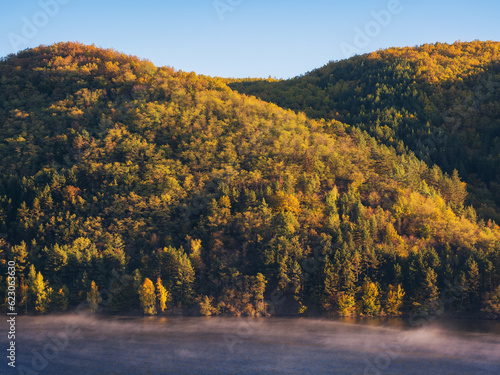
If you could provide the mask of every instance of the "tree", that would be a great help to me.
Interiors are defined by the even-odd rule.
[[[480,299],[479,294],[480,296],[480,274],[478,265],[476,261],[469,259],[467,263],[467,287],[468,301],[473,308],[479,305]]]
[[[194,268],[197,272],[200,272],[204,267],[203,261],[201,255],[201,240],[197,239],[191,239],[189,236],[188,239],[190,246],[190,252],[189,257]]]
[[[153,282],[148,278],[146,278],[143,284],[139,288],[139,298],[145,315],[156,315],[157,312],[156,307],[156,297],[155,288]]]
[[[10,260],[14,261],[16,265],[17,269],[17,271],[25,276],[24,271],[27,265],[28,251],[27,247],[25,242],[23,241],[20,245],[12,246],[11,251]]]
[[[254,293],[255,309],[256,315],[264,315],[265,313],[264,293],[266,288],[267,281],[262,273],[258,273],[253,279],[253,284],[252,288]]]
[[[158,265],[160,268],[160,273],[165,276],[164,279],[168,281],[166,287],[172,294],[174,301],[176,301],[179,306],[188,304],[192,301],[193,287],[195,279],[195,272],[188,256],[181,247],[179,250],[173,247],[168,247],[159,252],[158,257]]]
[[[44,249],[45,265],[44,272],[49,278],[57,276],[60,274],[62,269],[67,266],[68,260],[68,256],[64,248],[56,244],[52,247]]]
[[[360,309],[361,315],[373,316],[378,314],[380,309],[379,294],[378,288],[376,284],[372,282],[368,281],[364,283],[362,289],[361,304]]]
[[[91,291],[87,292],[87,296],[86,300],[89,306],[90,311],[92,312],[96,312],[102,302],[102,298],[95,281],[92,280],[90,290]]]
[[[484,306],[483,310],[486,314],[487,316],[495,319],[500,317],[500,284],[495,290],[487,294],[485,299],[484,302]]]
[[[339,314],[342,317],[349,317],[355,315],[355,304],[356,304],[354,296],[346,292],[341,292],[337,302],[337,306]]]
[[[327,259],[325,263],[323,268],[324,280],[323,294],[322,301],[322,306],[325,310],[330,311],[334,309],[336,305],[337,301],[338,287],[338,273],[336,273],[329,259]]]
[[[162,284],[160,277],[157,278],[156,287],[156,291],[158,307],[160,312],[164,312],[166,308],[166,304],[169,299],[170,295],[168,291],[166,289]]]
[[[435,271],[429,267],[424,271],[424,280],[420,288],[419,299],[414,302],[414,306],[424,313],[428,314],[432,314],[436,312],[439,308],[439,290],[436,283],[437,275]]]
[[[395,287],[393,285],[389,285],[385,303],[385,311],[387,315],[392,316],[397,316],[401,314],[400,310],[402,306],[403,302],[403,298],[405,294],[400,284]]]
[[[214,301],[213,297],[211,297],[204,295],[205,296],[201,296],[201,297],[198,304],[200,309],[200,313],[205,316],[209,316],[213,315],[218,314],[218,310],[217,308],[213,306]]]
[[[51,310],[56,311],[61,311],[63,312],[67,310],[69,302],[68,297],[69,291],[66,285],[64,285],[56,291],[54,290],[50,297],[51,301]]]
[[[30,289],[28,284],[26,280],[22,277],[19,283],[18,292],[19,295],[18,300],[19,306],[23,306],[24,308],[24,312],[28,314],[28,306],[30,295]]]
[[[142,277],[140,271],[137,269],[136,269],[133,274],[133,287],[136,293],[138,293],[139,289],[142,284]]]
[[[28,285],[29,297],[30,305],[34,308],[35,312],[42,314],[46,312],[50,301],[49,297],[51,290],[46,284],[41,273],[39,271],[37,274],[34,265],[30,265],[30,270],[28,276]]]

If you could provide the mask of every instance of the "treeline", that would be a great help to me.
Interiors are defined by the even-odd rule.
[[[24,51],[0,61],[0,260],[16,262],[18,309],[29,314],[72,309],[84,303],[92,310],[115,312],[141,311],[145,313],[180,312],[209,315],[264,316],[271,314],[394,315],[412,311],[432,314],[442,308],[461,313],[499,314],[500,282],[500,228],[492,221],[477,220],[476,211],[465,203],[467,188],[456,172],[448,174],[410,155],[399,155],[393,148],[380,144],[365,132],[334,120],[312,120],[304,115],[232,91],[223,81],[163,67],[112,51],[68,42]]]
[[[290,80],[228,80],[230,87],[242,93],[250,94],[292,110],[305,112],[308,117],[334,119],[354,126],[367,132],[381,142],[403,153],[409,150],[428,163],[437,165],[450,174],[456,169],[469,185],[470,194],[468,200],[485,219],[500,221],[500,42],[476,42],[471,43],[429,44],[414,48],[392,48],[354,57],[347,60],[332,62],[321,68]]]

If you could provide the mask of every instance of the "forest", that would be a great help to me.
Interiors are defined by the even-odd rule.
[[[360,316],[436,315],[445,310],[451,314],[500,318],[500,228],[495,221],[498,216],[500,135],[498,86],[485,86],[482,98],[472,90],[478,82],[498,79],[499,44],[476,42],[468,44],[436,45],[381,51],[336,63],[289,81],[257,80],[228,80],[179,71],[111,50],[75,43],[61,43],[23,51],[0,60],[0,262],[3,269],[12,261],[16,264],[16,299],[19,313],[40,314],[73,310],[81,306],[101,313],[124,313],[241,316],[297,315]],[[460,116],[462,108],[468,115],[442,146],[424,141],[439,128],[447,129],[449,118]],[[3,310],[8,307],[6,270],[0,276],[5,297],[0,300]]]
[[[469,194],[467,202],[475,207],[481,217],[500,221],[500,42],[475,42],[467,43],[457,42],[451,45],[440,43],[423,45],[415,48],[393,48],[379,51],[328,64],[321,68],[290,80],[228,80],[230,87],[242,93],[250,94],[295,111],[302,111],[311,118],[333,119],[349,124],[367,132],[381,142],[401,153],[410,151],[430,165],[436,164],[444,171],[450,174],[456,169],[468,185]]]

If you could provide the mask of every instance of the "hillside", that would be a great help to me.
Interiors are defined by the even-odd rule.
[[[403,153],[407,148],[429,164],[437,164],[450,175],[455,168],[468,184],[470,193],[468,202],[474,205],[480,216],[500,221],[500,42],[472,42],[448,44],[428,44],[413,48],[393,48],[330,63],[323,67],[296,78],[282,81],[266,80],[230,80],[230,87],[242,93],[253,95],[277,104],[282,107],[304,112],[311,118],[334,119],[357,127],[367,132],[381,142]]]
[[[230,315],[306,314],[321,312],[342,315],[393,315],[413,311],[436,316],[442,307],[457,312],[486,312],[492,316],[499,314],[500,282],[500,228],[494,223],[477,220],[475,210],[465,205],[466,187],[457,173],[448,175],[410,155],[401,155],[358,129],[334,120],[315,120],[252,97],[235,93],[221,80],[173,70],[112,51],[74,43],[63,43],[19,52],[0,61],[0,258],[17,262],[18,306],[29,314],[65,310],[86,301],[91,308],[114,312],[141,310],[148,314],[164,311]]]

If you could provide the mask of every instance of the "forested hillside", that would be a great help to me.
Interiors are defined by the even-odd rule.
[[[451,45],[438,43],[412,48],[392,48],[332,63],[299,77],[285,81],[265,80],[230,80],[232,88],[242,93],[251,94],[284,107],[302,111],[312,118],[334,119],[360,128],[388,146],[392,146],[401,152],[408,149],[415,153],[419,158],[431,164],[435,163],[450,175],[455,168],[468,184],[470,193],[469,199],[482,217],[500,221],[500,42],[482,42],[456,43]]]
[[[458,173],[447,174],[411,155],[399,154],[356,127],[344,125],[339,119],[358,125],[367,113],[387,113],[377,104],[362,111],[346,110],[333,120],[315,120],[252,97],[235,93],[221,80],[173,70],[112,51],[74,43],[59,44],[20,52],[0,61],[0,260],[17,262],[18,307],[27,313],[41,313],[71,309],[86,301],[90,308],[113,312],[142,311],[147,314],[184,311],[189,313],[260,316],[272,314],[393,315],[413,311],[433,315],[444,308],[457,313],[482,312],[492,317],[500,314],[500,228],[492,221],[477,220],[475,209],[464,204],[468,192]],[[388,75],[400,74],[403,92],[411,64],[379,57],[389,51],[341,63],[341,66],[365,59],[365,70],[373,72],[369,65],[386,66]],[[348,78],[331,98],[357,106],[365,90],[392,90],[387,86],[356,85],[358,96],[351,99]],[[433,116],[438,100],[410,88],[410,104],[428,100],[430,109],[409,109],[407,116]],[[381,140],[391,136],[396,145],[401,133],[389,120],[377,125],[368,114],[366,130],[382,129]],[[312,84],[310,93],[299,90],[305,101],[318,97]],[[403,109],[398,105],[386,115],[398,120]],[[321,105],[309,115],[322,116],[326,108]],[[379,99],[389,100],[395,95],[381,91]]]

